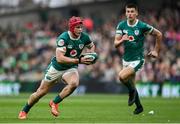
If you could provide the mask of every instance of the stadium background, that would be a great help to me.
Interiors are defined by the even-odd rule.
[[[80,85],[74,94],[97,93],[114,93],[119,94],[127,92],[126,88],[118,81],[117,74],[121,67],[120,62],[123,51],[121,47],[117,50],[113,47],[113,42],[117,23],[124,18],[124,5],[128,2],[133,2],[137,3],[139,7],[140,19],[152,25],[161,31],[163,35],[162,47],[159,60],[155,61],[151,60],[147,60],[144,67],[137,75],[137,86],[141,96],[148,97],[148,96],[179,97],[180,95],[180,1],[176,0],[125,0],[44,0],[0,0],[0,80],[0,95],[17,95],[22,92],[31,92],[35,91],[43,77],[44,71],[54,54],[56,37],[62,32],[67,30],[67,19],[73,15],[83,17],[85,21],[85,29],[90,35],[97,47],[97,52],[99,55],[99,61],[92,66],[79,65],[80,78]],[[147,36],[145,43],[145,54],[154,47],[154,38],[151,36]],[[62,83],[56,85],[50,92],[57,92],[63,85]]]

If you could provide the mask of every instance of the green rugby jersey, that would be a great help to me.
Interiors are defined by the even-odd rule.
[[[71,32],[68,32],[70,31],[62,33],[57,39],[56,42],[57,47],[62,51],[65,52],[65,56],[72,58],[79,58],[80,55],[82,51],[85,46],[88,47],[92,45],[92,42],[89,37],[87,33],[82,32],[79,38],[75,39],[71,37],[69,33]],[[73,68],[77,68],[78,66],[78,64],[72,64],[58,63],[56,59],[56,57],[53,57],[51,61],[52,64],[55,69],[59,70],[59,71],[68,69]]]
[[[126,20],[123,21],[119,22],[119,23],[116,30],[116,34],[118,34],[122,35],[127,34],[129,36],[129,40],[123,42],[124,48],[124,52],[123,59],[126,61],[130,61],[139,60],[144,58],[144,42],[145,36],[147,33],[151,33],[153,31],[153,27],[139,20],[138,19],[134,25],[129,25],[128,21]]]

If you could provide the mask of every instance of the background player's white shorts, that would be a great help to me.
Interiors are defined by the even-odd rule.
[[[127,62],[128,61],[123,60],[123,68],[128,67],[132,67],[135,71],[136,72],[142,68],[145,62],[143,58],[142,60],[131,61]]]
[[[48,82],[54,82],[56,80],[62,79],[62,76],[65,74],[67,74],[73,72],[79,73],[78,72],[76,68],[73,68],[61,71],[56,70],[51,64],[50,64],[46,71],[44,78],[45,81]]]

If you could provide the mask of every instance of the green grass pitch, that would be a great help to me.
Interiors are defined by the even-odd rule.
[[[27,120],[18,120],[17,116],[19,112],[22,108],[30,94],[22,94],[18,96],[0,96],[0,123],[180,123],[180,98],[171,98],[167,99],[159,97],[155,98],[141,98],[143,104],[145,109],[143,113],[139,115],[132,115],[135,106],[128,107],[127,103],[128,95],[120,95],[98,94],[91,94],[79,96],[71,96],[65,99],[60,105],[60,109],[61,113],[59,117],[55,118],[50,113],[50,109],[48,105],[50,99],[54,98],[55,94],[50,94],[44,97],[33,107],[29,113]],[[147,113],[152,110],[154,111],[153,116]]]

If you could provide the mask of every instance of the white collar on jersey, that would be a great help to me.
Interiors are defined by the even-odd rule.
[[[79,40],[81,35],[78,36],[80,37],[74,38],[71,36],[71,32],[69,31],[68,31],[68,34],[71,40]]]
[[[127,24],[129,27],[133,27],[136,26],[139,21],[137,18],[135,24],[131,25],[129,23],[127,19]]]

